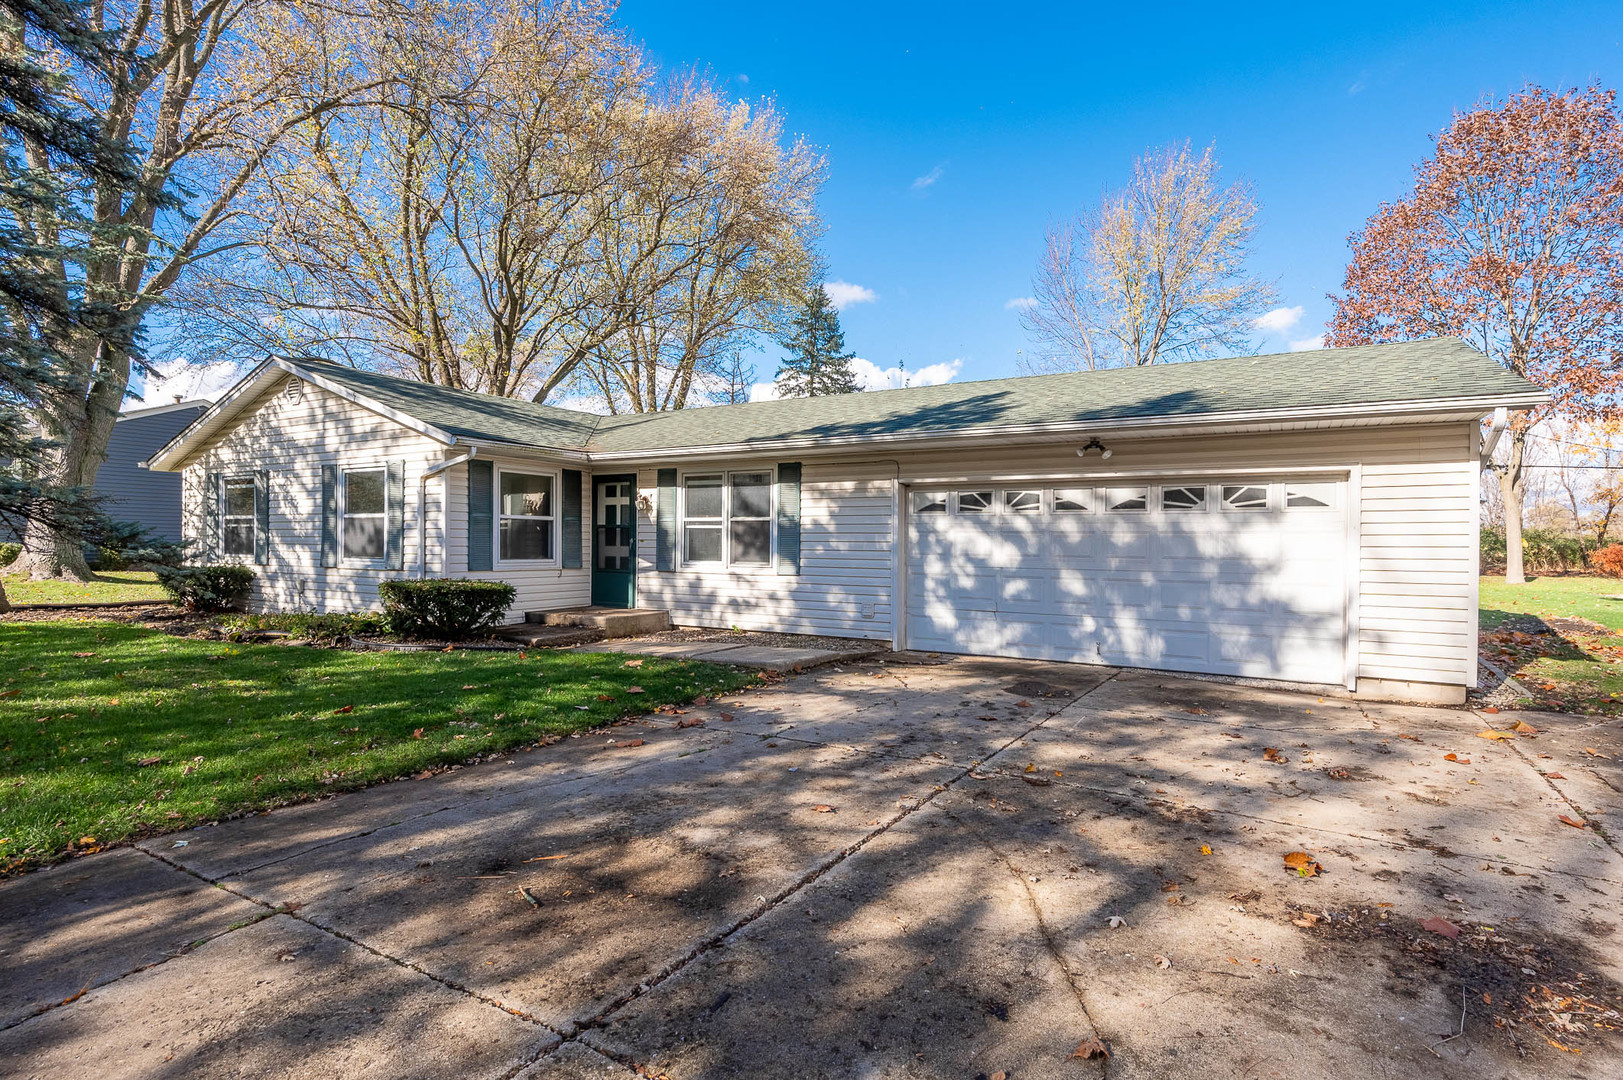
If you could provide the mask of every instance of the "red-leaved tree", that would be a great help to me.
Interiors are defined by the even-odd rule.
[[[1553,400],[1546,410],[1583,418],[1617,416],[1623,348],[1623,123],[1612,91],[1595,87],[1558,93],[1532,86],[1501,104],[1488,104],[1457,116],[1436,139],[1435,154],[1418,166],[1412,195],[1381,207],[1350,240],[1352,256],[1326,339],[1333,347],[1443,335],[1459,335],[1502,364],[1550,391]],[[1526,432],[1539,416],[1522,413],[1511,423],[1508,460],[1496,467],[1506,510],[1507,583],[1523,583],[1521,528]]]

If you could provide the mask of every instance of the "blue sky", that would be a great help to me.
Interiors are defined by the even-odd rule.
[[[1258,337],[1264,352],[1319,334],[1345,265],[1346,239],[1382,201],[1402,196],[1433,135],[1458,110],[1533,82],[1551,86],[1623,83],[1623,9],[1614,4],[1281,5],[1234,16],[1235,4],[1087,6],[707,3],[627,0],[620,19],[660,63],[705,66],[743,97],[772,96],[789,124],[827,152],[831,170],[822,201],[830,277],[873,291],[874,301],[848,304],[841,315],[849,348],[881,367],[921,368],[960,361],[958,379],[1014,375],[1017,352],[1028,344],[1007,301],[1026,295],[1048,221],[1077,212],[1125,179],[1136,154],[1173,141],[1215,142],[1226,175],[1251,179],[1263,207],[1253,271],[1278,282],[1282,306],[1303,308],[1299,323]],[[761,357],[760,376],[769,378],[776,359]]]

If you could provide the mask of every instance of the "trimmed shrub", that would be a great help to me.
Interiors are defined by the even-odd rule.
[[[1590,566],[1599,573],[1616,578],[1623,578],[1623,544],[1611,544],[1590,554]]]
[[[508,583],[462,579],[389,580],[380,584],[379,590],[389,630],[402,636],[446,640],[461,640],[475,636],[497,625],[514,601],[516,589]]]
[[[249,595],[254,574],[248,567],[237,565],[169,567],[161,566],[156,568],[157,581],[174,603],[190,611],[209,612],[238,610],[244,606]]]
[[[22,551],[22,545],[17,542],[2,542],[0,546],[0,567],[10,566],[19,557]]]
[[[237,615],[224,620],[223,626],[238,634],[266,631],[284,632],[319,645],[339,645],[350,637],[379,634],[386,630],[386,621],[380,613],[345,613],[319,614],[306,612],[302,613],[270,613]]]

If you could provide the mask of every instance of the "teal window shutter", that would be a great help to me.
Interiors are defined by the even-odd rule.
[[[798,463],[778,463],[777,556],[777,571],[779,575],[796,576],[800,575],[801,553],[801,485],[802,465]]]
[[[321,468],[322,481],[321,500],[322,525],[321,542],[321,566],[335,568],[338,564],[338,470],[337,464],[324,464]]]
[[[562,524],[563,534],[561,541],[562,565],[566,568],[580,568],[583,564],[582,535],[582,471],[565,469],[562,473]]]
[[[202,500],[202,533],[200,537],[201,553],[207,558],[211,560],[222,553],[220,526],[221,500],[222,495],[221,474],[213,471],[204,473]]]
[[[401,461],[389,461],[387,466],[386,515],[386,569],[396,571],[403,569],[404,509],[404,473],[405,463]]]
[[[489,571],[493,569],[494,493],[494,471],[492,462],[474,459],[468,462],[468,571]]]
[[[268,472],[261,470],[254,472],[255,501],[254,563],[264,565],[268,563],[269,535],[269,495]]]
[[[656,539],[656,569],[660,571],[671,571],[675,569],[676,559],[676,497],[677,469],[660,469],[657,474]]]

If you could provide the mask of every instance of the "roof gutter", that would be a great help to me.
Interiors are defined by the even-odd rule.
[[[1393,416],[1422,416],[1439,413],[1503,411],[1529,409],[1549,402],[1545,391],[1520,394],[1320,407],[1307,409],[1248,410],[1197,416],[1170,416],[1139,418],[1112,418],[973,429],[955,433],[925,432],[886,435],[874,434],[832,437],[818,436],[672,448],[589,452],[591,462],[676,458],[701,455],[745,454],[776,450],[829,449],[880,444],[953,444],[968,438],[1000,438],[1077,435],[1106,431],[1121,434],[1127,431],[1154,433],[1161,429],[1197,427],[1212,428],[1242,424],[1306,420],[1378,418]]]
[[[1493,454],[1508,424],[1508,409],[1502,406],[1495,409],[1489,431],[1484,443],[1481,455],[1481,467],[1488,467],[1491,463]]]

